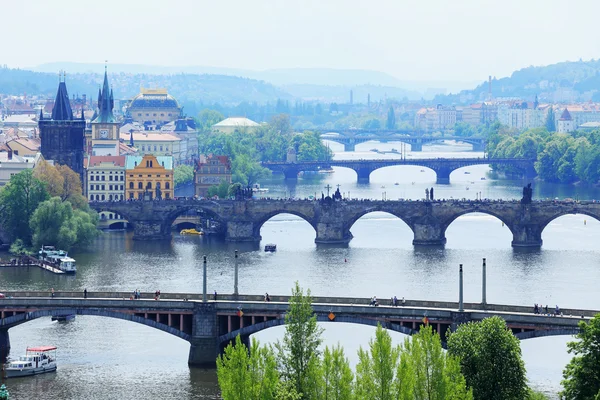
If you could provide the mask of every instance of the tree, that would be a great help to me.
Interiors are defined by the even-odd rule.
[[[413,395],[415,399],[432,400],[472,400],[474,396],[472,390],[467,388],[467,383],[461,371],[459,360],[454,356],[443,351],[439,335],[433,332],[432,326],[421,326],[419,332],[410,339],[406,339],[402,347],[400,364],[398,374],[399,378],[399,384],[408,387],[412,386],[407,392],[409,396]]]
[[[387,117],[386,126],[387,129],[391,130],[395,129],[396,125],[395,113],[394,110],[393,106],[390,106]]]
[[[55,197],[57,196],[62,198],[64,190],[64,179],[55,167],[46,161],[42,159],[37,164],[34,169],[34,177],[45,183],[48,193],[50,197]]]
[[[550,106],[546,117],[546,121],[545,125],[548,132],[556,132],[555,119],[553,108],[554,107]]]
[[[235,338],[235,344],[227,346],[223,355],[217,357],[217,375],[222,398],[226,400],[275,400],[279,380],[275,357],[272,350],[268,347],[260,346],[258,341],[253,338],[250,350],[243,344],[239,335]]]
[[[80,176],[69,167],[66,165],[61,165],[59,164],[56,169],[63,179],[63,189],[61,197],[60,195],[62,201],[69,201],[73,207],[81,209],[86,208],[87,204],[87,200],[82,193],[82,185]]]
[[[199,131],[202,132],[210,131],[212,126],[217,123],[225,119],[223,115],[219,112],[211,109],[203,109],[198,115],[198,123]]]
[[[194,168],[191,166],[182,164],[176,167],[174,171],[174,183],[176,187],[187,184],[193,182],[194,178]]]
[[[271,119],[270,125],[274,130],[277,133],[281,135],[287,135],[293,132],[292,125],[291,127],[290,119],[288,114],[282,114],[284,113],[273,116]]]
[[[31,230],[29,224],[29,220],[40,203],[46,200],[49,196],[44,184],[38,179],[34,177],[32,169],[27,169],[11,177],[10,182],[0,190],[0,222],[12,239],[21,239],[28,246],[31,242]]]
[[[321,337],[323,329],[318,326],[316,316],[313,311],[310,290],[305,295],[298,282],[296,282],[289,300],[289,304],[285,319],[285,333],[282,341],[278,341],[275,345],[277,353],[277,361],[284,380],[292,382],[298,393],[302,395],[313,391],[317,378],[319,363],[319,358],[321,354],[319,347],[322,341]]]
[[[584,321],[579,321],[579,333],[575,336],[577,340],[567,343],[569,353],[574,355],[563,371],[563,379],[562,384],[564,389],[561,393],[561,398],[565,400],[594,400],[600,398],[600,314],[598,314],[587,323]]]
[[[85,211],[77,209],[74,210],[69,201],[62,201],[58,196],[51,199],[40,203],[32,216],[29,224],[32,232],[32,243],[36,248],[45,245],[53,245],[63,249],[68,250],[75,246],[84,246],[88,244],[96,237],[98,232],[96,228],[97,217],[93,211],[89,213]]]
[[[266,177],[270,176],[271,172],[266,168],[262,167],[257,161],[255,161],[249,156],[245,154],[238,154],[232,162],[232,180],[241,184],[245,187],[247,186],[251,186],[259,180]]]
[[[318,391],[318,399],[352,400],[353,396],[353,389],[352,385],[353,379],[353,374],[348,361],[344,354],[343,348],[339,345],[332,348],[326,347],[323,356],[322,362],[320,363]]]
[[[472,322],[460,325],[456,331],[448,335],[448,352],[452,355],[459,358],[462,372],[469,387],[473,389],[473,396],[475,400],[518,400],[527,398],[528,389],[524,364],[522,359],[519,341],[506,326],[506,322],[500,317],[495,316],[479,322]]]
[[[226,180],[222,180],[220,184],[211,186],[208,188],[207,193],[209,197],[213,197],[216,196],[222,199],[227,198],[230,194],[230,185]]]

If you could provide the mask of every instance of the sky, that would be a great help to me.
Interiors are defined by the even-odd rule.
[[[3,39],[0,51],[0,65],[25,68],[49,62],[76,62],[138,64],[176,66],[208,66],[260,70],[276,68],[316,67],[378,70],[402,80],[480,81],[491,75],[499,78],[523,67],[600,57],[600,36],[595,32],[600,11],[600,1],[594,0],[455,0],[451,1],[403,0],[245,0],[239,1],[217,0],[101,0],[39,0],[17,1],[3,0],[1,5]]]

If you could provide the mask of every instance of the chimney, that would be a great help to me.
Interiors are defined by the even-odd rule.
[[[12,151],[9,147],[8,154],[8,160],[12,160],[12,154],[13,156]]]

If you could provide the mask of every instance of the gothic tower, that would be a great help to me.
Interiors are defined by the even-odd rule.
[[[105,68],[104,81],[101,91],[99,88],[98,101],[98,115],[91,121],[92,129],[92,155],[103,156],[119,156],[119,130],[120,124],[113,115],[114,99],[113,92],[109,86],[106,67]]]
[[[84,139],[84,133],[86,124],[83,112],[79,118],[74,117],[70,103],[63,74],[62,80],[59,83],[58,89],[51,117],[50,119],[44,119],[40,112],[39,127],[41,142],[41,152],[43,157],[47,160],[53,160],[56,164],[67,165],[83,179]]]

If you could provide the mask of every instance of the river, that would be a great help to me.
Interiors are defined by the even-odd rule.
[[[130,232],[105,232],[89,251],[72,253],[78,264],[77,276],[58,276],[39,270],[0,269],[0,290],[90,290],[202,292],[202,255],[208,255],[208,288],[223,293],[233,291],[233,251],[240,249],[240,293],[288,294],[296,279],[316,295],[377,297],[383,299],[395,296],[416,299],[457,300],[458,264],[465,265],[465,301],[481,301],[481,260],[487,258],[488,302],[527,305],[537,303],[563,307],[600,309],[597,286],[600,275],[600,223],[585,215],[566,216],[556,219],[543,232],[544,248],[534,251],[518,251],[511,248],[512,235],[496,217],[479,214],[464,215],[451,224],[446,233],[446,248],[426,249],[412,247],[412,231],[400,220],[388,214],[371,213],[358,220],[351,230],[355,238],[346,246],[318,246],[314,244],[315,231],[307,222],[290,215],[278,215],[262,227],[262,243],[277,242],[278,252],[262,253],[259,245],[226,243],[213,237],[183,237],[175,234],[171,242],[133,242]],[[188,345],[185,341],[142,325],[107,318],[78,316],[75,320],[65,323],[51,322],[49,318],[35,320],[10,329],[12,355],[20,355],[28,345],[58,345],[59,370],[55,373],[7,381],[14,400],[41,397],[48,399],[218,399],[218,387],[214,370],[190,369],[187,365]],[[311,179],[300,179],[297,185],[288,185],[275,176],[261,183],[270,189],[269,196],[307,196],[321,193],[328,184],[351,197],[423,199],[425,188],[435,187],[436,198],[520,198],[525,181],[493,178],[487,166],[466,167],[452,173],[449,185],[436,185],[433,171],[420,167],[398,166],[373,171],[370,184],[357,184],[354,170],[336,168],[335,173]],[[562,371],[570,357],[566,350],[567,337],[548,337],[522,341],[521,345],[530,384],[555,398],[559,390]],[[342,343],[352,364],[356,364],[356,350],[367,345],[374,328],[325,322],[325,344]],[[534,198],[558,198],[600,199],[599,189],[534,182]],[[424,146],[424,152],[408,155],[412,157],[466,157],[482,155],[466,151],[468,146]],[[392,144],[364,143],[354,153],[336,153],[341,158],[395,157],[368,152],[371,147],[391,150]],[[281,326],[255,335],[262,342],[271,342],[282,336]],[[404,335],[392,333],[398,343]]]

